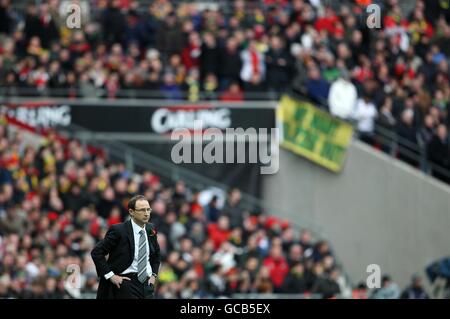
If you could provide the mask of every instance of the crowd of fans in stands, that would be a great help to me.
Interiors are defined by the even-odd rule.
[[[149,199],[153,211],[151,221],[157,229],[162,258],[158,279],[156,298],[209,298],[251,293],[283,293],[325,298],[342,297],[365,298],[371,296],[364,285],[346,292],[346,281],[338,267],[328,242],[324,240],[315,240],[309,230],[298,231],[288,222],[275,217],[254,213],[241,207],[241,195],[238,189],[231,190],[225,202],[221,204],[217,196],[212,196],[207,204],[199,204],[200,191],[189,189],[182,180],[170,186],[162,184],[160,178],[148,171],[138,174],[130,174],[122,163],[110,163],[104,153],[97,150],[88,151],[75,140],[62,140],[52,133],[40,144],[28,144],[22,131],[11,131],[3,118],[0,122],[0,298],[75,298],[95,296],[98,280],[90,253],[96,242],[103,238],[109,226],[127,220],[127,200],[137,193],[143,194]],[[389,279],[383,279],[383,287],[373,293],[373,298],[399,298],[398,286],[395,295],[389,294],[395,285]],[[403,297],[410,298],[405,292]]]
[[[163,185],[158,177],[150,172],[134,175],[127,171],[124,165],[111,163],[100,153],[90,154],[76,141],[63,142],[51,133],[42,145],[28,145],[21,130],[13,134],[4,123],[0,127],[0,297],[29,298],[49,298],[76,297],[81,293],[95,293],[98,281],[90,254],[94,244],[102,238],[110,225],[127,219],[127,200],[137,193],[144,194],[150,201],[153,210],[151,220],[157,228],[162,257],[162,264],[159,272],[157,298],[184,298],[229,296],[234,293],[311,293],[331,297],[340,293],[343,282],[327,241],[313,241],[310,231],[296,232],[289,223],[270,216],[254,214],[240,207],[240,190],[232,190],[222,208],[216,196],[206,206],[198,203],[199,192],[187,188],[182,180],[171,186]],[[78,284],[82,290],[75,289]]]
[[[444,168],[450,168],[448,133],[450,92],[449,82],[450,30],[450,9],[447,1],[419,1],[408,15],[401,10],[397,0],[377,1],[382,7],[382,29],[367,29],[365,7],[370,1],[357,0],[338,6],[338,11],[317,1],[300,0],[228,1],[219,2],[220,10],[200,10],[196,3],[155,0],[145,7],[138,1],[99,1],[80,2],[84,12],[81,29],[68,29],[58,0],[49,0],[39,5],[29,4],[24,12],[16,8],[11,0],[0,0],[0,88],[4,95],[24,95],[20,88],[32,89],[33,95],[52,89],[62,89],[68,97],[118,97],[122,89],[137,89],[175,100],[219,99],[229,101],[258,98],[260,92],[282,92],[288,88],[311,99],[338,117],[355,122],[361,138],[370,143],[377,143],[385,152],[391,152],[391,144],[375,135],[375,124],[395,132],[406,148],[398,157],[416,166],[421,165],[415,155],[425,152],[431,163]],[[126,200],[133,194],[142,192],[150,199],[154,211],[152,219],[159,229],[162,251],[166,253],[159,280],[158,295],[162,297],[182,297],[230,294],[234,292],[319,292],[331,297],[339,291],[339,272],[326,242],[311,243],[309,232],[297,234],[287,225],[263,216],[245,215],[239,207],[239,191],[232,192],[225,207],[217,208],[213,202],[204,208],[196,203],[196,194],[179,182],[175,186],[161,185],[157,176],[147,172],[137,178],[125,170],[124,165],[108,163],[102,156],[91,157],[75,140],[64,146],[53,137],[37,150],[22,143],[20,135],[7,138],[6,125],[0,125],[1,176],[0,213],[0,296],[32,296],[61,297],[69,288],[64,288],[67,264],[81,264],[84,292],[94,291],[97,281],[88,252],[110,224],[122,221],[126,216]],[[433,169],[433,174],[440,179],[449,180],[445,172]]]
[[[160,0],[150,1],[80,1],[83,14],[80,29],[68,29],[63,1],[55,0],[44,1],[38,6],[30,4],[25,11],[15,8],[11,0],[1,0],[0,5],[0,87],[5,95],[47,94],[49,89],[68,97],[101,97],[136,96],[121,93],[139,90],[145,96],[181,100],[218,99],[226,101],[238,101],[265,97],[276,98],[278,93],[288,90],[307,97],[336,116],[355,122],[361,139],[379,146],[383,151],[397,154],[400,159],[425,170],[431,169],[419,159],[425,158],[442,170],[431,168],[435,177],[450,181],[448,136],[450,91],[449,87],[450,25],[450,7],[447,0],[417,1],[411,12],[402,11],[398,0],[358,0],[339,2],[338,6],[327,6],[319,0],[220,1],[208,9],[194,2]],[[380,27],[368,28],[366,6],[372,2],[381,5]],[[398,150],[392,148],[393,137],[403,147]]]

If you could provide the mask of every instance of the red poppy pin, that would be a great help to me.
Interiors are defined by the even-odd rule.
[[[156,228],[152,228],[149,233],[149,236],[154,236],[158,233],[157,232]]]

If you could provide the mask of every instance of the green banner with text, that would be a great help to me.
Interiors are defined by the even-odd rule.
[[[281,146],[307,158],[312,161],[334,172],[338,172],[342,169],[346,154],[353,132],[352,126],[348,123],[333,117],[326,112],[319,109],[310,103],[295,99],[285,95],[280,101],[277,110],[277,121],[281,131]]]

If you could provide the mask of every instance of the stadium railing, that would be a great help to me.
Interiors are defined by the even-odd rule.
[[[131,99],[168,99],[161,90],[151,90],[142,88],[130,89],[120,89],[115,93],[113,97],[109,97],[107,89],[101,88],[96,88],[93,90],[88,92],[78,88],[39,89],[31,87],[0,87],[0,95],[4,97],[13,97],[17,96],[26,97],[59,98],[80,99],[106,99],[110,100]],[[268,90],[269,91],[253,92],[243,92],[243,96],[244,100],[271,100],[278,99],[283,92]],[[181,96],[180,100],[193,102],[205,100],[205,97],[211,96],[211,92],[200,91],[198,95],[199,99],[191,100],[189,98],[189,92],[185,90],[180,90]],[[220,100],[221,93],[214,93],[213,96]]]
[[[417,163],[419,169],[423,172],[429,175],[435,172],[440,174],[450,180],[450,170],[431,162],[428,160],[426,146],[422,146],[418,144],[415,144],[408,140],[400,136],[393,131],[385,128],[379,125],[375,125],[375,140],[387,146],[388,153],[392,156],[402,155],[414,162]]]

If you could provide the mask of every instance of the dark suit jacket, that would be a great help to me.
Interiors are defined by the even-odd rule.
[[[113,289],[114,287],[110,281],[105,279],[104,275],[112,271],[118,276],[131,265],[134,257],[134,251],[135,245],[131,220],[123,223],[113,225],[107,232],[104,239],[98,242],[92,251],[91,255],[96,267],[97,274],[100,278],[97,295],[97,299],[109,299],[114,297]],[[149,246],[149,262],[152,268],[153,273],[158,274],[160,263],[160,249],[157,240],[157,235],[156,230],[153,224],[146,224],[146,230]],[[108,259],[105,258],[109,255]]]

